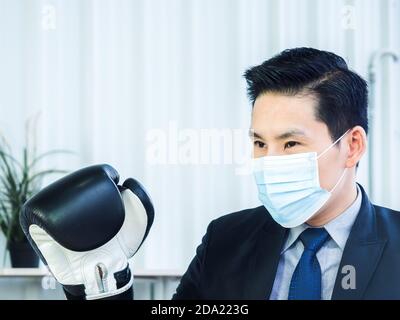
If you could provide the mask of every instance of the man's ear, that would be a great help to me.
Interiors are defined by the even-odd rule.
[[[348,155],[346,163],[346,168],[351,168],[357,165],[360,160],[365,152],[367,147],[367,138],[365,130],[360,126],[356,126],[350,130],[345,140],[347,144],[348,151]]]

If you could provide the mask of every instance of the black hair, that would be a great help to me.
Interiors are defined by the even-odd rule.
[[[368,132],[368,118],[367,114],[368,102],[368,91],[367,82],[356,73],[350,70],[343,58],[333,53],[312,48],[301,47],[285,50],[260,65],[248,69],[244,74],[248,87],[248,95],[253,106],[258,96],[266,92],[281,93],[287,95],[312,94],[319,100],[316,112],[316,119],[326,123],[333,141],[337,139],[349,129],[357,125],[362,126],[366,133]]]

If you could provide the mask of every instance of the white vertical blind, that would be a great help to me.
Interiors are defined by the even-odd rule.
[[[56,148],[74,150],[78,155],[57,157],[42,163],[72,170],[95,163],[109,163],[119,170],[122,177],[135,177],[146,186],[155,203],[156,220],[149,237],[134,263],[143,268],[176,268],[185,269],[210,220],[221,215],[259,204],[251,176],[236,175],[237,164],[152,164],[146,161],[146,151],[152,143],[145,138],[157,128],[165,133],[169,148],[174,145],[174,129],[190,129],[195,131],[178,131],[185,136],[180,146],[192,135],[189,145],[195,146],[202,129],[242,129],[243,142],[250,119],[250,107],[246,97],[245,84],[242,75],[246,68],[260,63],[283,49],[298,46],[310,46],[332,51],[346,58],[352,68],[367,79],[369,60],[375,51],[385,48],[400,49],[400,0],[394,0],[167,0],[58,0],[0,0],[0,129],[8,138],[17,152],[23,144],[24,121],[40,110],[39,149],[43,151]],[[376,121],[374,133],[374,184],[380,187],[374,189],[373,200],[380,204],[400,209],[400,199],[396,192],[400,171],[398,164],[400,145],[399,119],[399,64],[381,60],[375,97]],[[368,189],[368,161],[364,158],[359,170],[359,181]],[[233,151],[239,155],[244,143],[237,143]],[[211,141],[221,150],[226,147],[215,138]],[[211,143],[203,142],[209,151]]]

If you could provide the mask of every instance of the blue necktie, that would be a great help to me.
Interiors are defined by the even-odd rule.
[[[304,251],[293,273],[290,285],[288,299],[291,300],[321,300],[321,270],[320,265],[317,259],[316,254],[318,251],[327,240],[329,236],[328,232],[323,228],[309,228],[302,232],[302,233],[299,237],[304,246]]]

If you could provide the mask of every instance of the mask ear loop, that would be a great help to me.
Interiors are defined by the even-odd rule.
[[[341,136],[332,144],[326,149],[315,158],[317,159],[327,152],[337,143],[351,130],[349,129]]]
[[[332,194],[336,188],[340,183],[345,175],[346,172],[348,168],[345,168],[341,176],[335,185],[329,192]]]
[[[339,141],[351,130],[349,129],[341,136],[332,144],[325,150],[320,154],[317,157],[317,159],[327,152],[328,151]],[[343,178],[347,170],[347,168],[345,168],[341,176],[335,185],[335,186],[328,192],[333,193],[337,186],[339,185]]]

